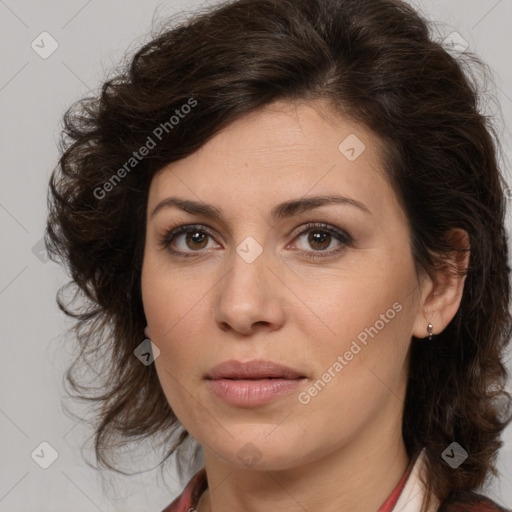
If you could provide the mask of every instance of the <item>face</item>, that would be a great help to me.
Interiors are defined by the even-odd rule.
[[[342,118],[332,118],[325,103],[296,104],[279,102],[234,122],[195,153],[162,169],[153,179],[149,190],[148,215],[142,277],[143,303],[152,341],[161,351],[154,363],[167,401],[187,431],[209,452],[228,464],[242,468],[249,458],[262,469],[283,469],[301,466],[348,446],[377,445],[400,433],[400,417],[406,388],[409,347],[414,324],[419,314],[418,281],[410,248],[408,221],[384,175],[377,138],[367,129]],[[273,362],[294,369],[296,374],[251,377],[211,375],[216,364],[235,360],[243,363],[256,360]],[[213,207],[200,209],[166,200],[171,197]],[[311,199],[338,196],[333,202]],[[265,374],[269,367],[256,365]]]

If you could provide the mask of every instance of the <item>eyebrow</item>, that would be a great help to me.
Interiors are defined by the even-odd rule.
[[[348,197],[337,195],[327,195],[323,196],[316,196],[291,200],[281,203],[270,210],[270,216],[275,222],[309,210],[323,206],[335,204],[353,206],[371,215],[371,211],[361,202]],[[188,213],[204,215],[212,218],[222,220],[223,216],[222,210],[210,204],[177,197],[168,197],[160,202],[153,210],[150,216],[154,217],[157,212],[165,208],[172,207],[176,207]]]

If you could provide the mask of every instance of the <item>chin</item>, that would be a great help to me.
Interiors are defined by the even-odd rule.
[[[250,435],[246,428],[243,435],[239,436],[235,436],[222,446],[214,446],[208,448],[218,457],[228,464],[241,469],[249,469],[261,471],[273,471],[290,469],[301,465],[305,463],[304,453],[299,453],[297,447],[302,445],[303,439],[280,435],[270,439],[271,435],[265,438],[272,429],[268,429],[264,436],[260,435]]]

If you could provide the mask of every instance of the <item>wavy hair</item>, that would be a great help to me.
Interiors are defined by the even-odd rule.
[[[153,174],[169,163],[190,155],[231,122],[277,100],[326,100],[336,113],[369,127],[384,144],[384,169],[410,222],[412,252],[418,270],[434,272],[454,250],[445,235],[456,227],[468,232],[471,250],[461,306],[451,323],[428,344],[412,338],[410,373],[404,410],[402,433],[410,458],[426,447],[428,496],[433,493],[442,501],[460,490],[481,488],[489,474],[497,475],[495,461],[502,431],[510,423],[510,394],[505,390],[507,374],[502,358],[512,332],[512,320],[509,310],[510,286],[505,219],[505,185],[498,163],[499,141],[490,117],[479,111],[480,91],[472,69],[486,73],[487,67],[470,51],[454,56],[434,40],[429,22],[400,0],[235,0],[204,9],[174,26],[164,26],[103,84],[99,93],[76,102],[65,114],[59,162],[50,178],[48,198],[49,211],[45,238],[50,258],[65,265],[71,279],[57,294],[58,307],[73,318],[79,352],[65,376],[75,396],[95,405],[95,454],[100,464],[117,471],[110,459],[114,445],[162,436],[162,465],[189,436],[173,413],[160,386],[154,365],[143,366],[133,353],[144,338],[145,319],[141,295],[141,274],[148,190]],[[441,453],[455,440],[468,451],[468,459],[455,471],[442,460]],[[94,368],[96,387],[85,383],[75,373],[86,365]],[[73,289],[74,297],[65,301],[64,291]],[[150,139],[155,145],[142,157]]]

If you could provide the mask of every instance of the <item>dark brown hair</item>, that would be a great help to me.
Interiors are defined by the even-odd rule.
[[[486,71],[483,63],[468,51],[456,58],[433,40],[429,24],[409,6],[398,0],[238,0],[213,7],[158,33],[135,54],[127,66],[103,84],[100,94],[80,100],[65,115],[60,161],[51,178],[46,241],[51,258],[66,265],[79,306],[63,300],[64,287],[57,298],[60,308],[76,319],[75,327],[81,350],[66,377],[76,394],[98,406],[95,434],[96,456],[101,464],[113,469],[108,456],[114,441],[152,439],[164,433],[165,461],[188,435],[183,429],[178,440],[170,443],[171,435],[182,428],[169,406],[158,380],[154,365],[144,366],[133,353],[144,338],[145,319],[141,297],[141,274],[148,187],[155,172],[167,164],[191,154],[231,122],[276,100],[327,100],[339,114],[369,127],[385,146],[384,168],[408,217],[412,236],[412,253],[419,269],[431,273],[454,249],[444,235],[456,227],[469,233],[471,255],[461,305],[453,321],[428,344],[413,338],[409,382],[406,397],[402,435],[411,458],[425,446],[428,459],[428,491],[443,500],[458,490],[480,488],[489,474],[498,475],[494,465],[502,431],[510,421],[510,396],[505,390],[507,373],[502,356],[511,336],[510,287],[504,219],[504,184],[497,161],[499,142],[490,119],[478,109],[479,91],[470,68]],[[456,440],[470,455],[456,471],[444,462],[441,453]],[[74,372],[86,362],[94,367],[99,385],[94,388],[79,382]],[[129,160],[151,137],[156,144],[145,157]]]

